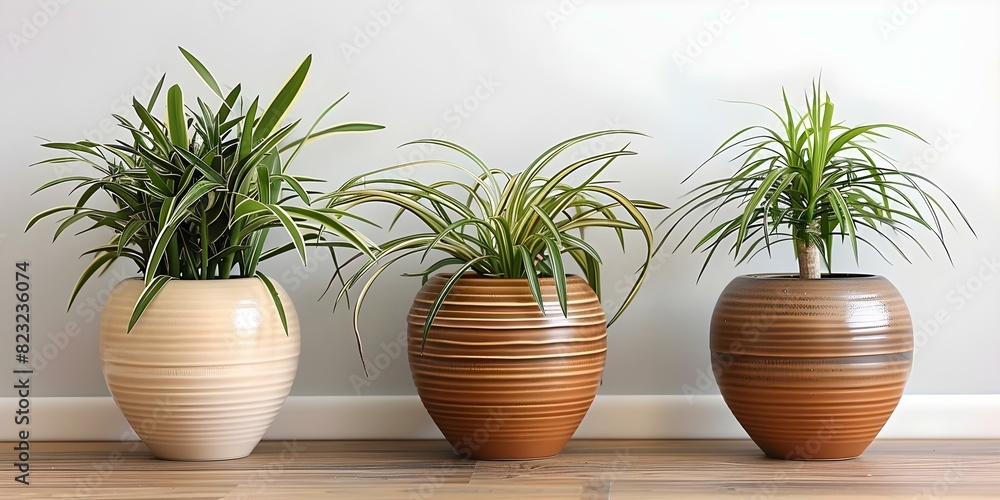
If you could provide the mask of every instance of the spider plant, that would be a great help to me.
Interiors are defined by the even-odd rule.
[[[741,263],[780,242],[793,241],[801,279],[821,278],[821,258],[830,271],[835,242],[849,242],[857,262],[859,245],[871,246],[883,259],[889,260],[879,249],[878,243],[885,243],[909,263],[906,252],[893,240],[901,236],[930,256],[912,231],[917,227],[930,231],[949,255],[944,238],[942,218],[953,226],[949,210],[956,212],[971,231],[971,226],[953,200],[934,183],[922,175],[898,170],[889,157],[874,147],[876,140],[888,138],[883,132],[895,131],[927,143],[918,134],[893,124],[874,124],[849,127],[834,120],[834,104],[819,82],[814,82],[811,95],[805,94],[805,112],[794,111],[783,89],[783,112],[755,103],[776,117],[780,127],[748,126],[729,137],[686,181],[711,160],[733,151],[738,152],[733,160],[741,162],[733,175],[701,184],[688,194],[693,197],[668,215],[661,223],[673,222],[659,246],[689,218],[696,219],[675,247],[674,252],[703,224],[712,223],[707,233],[694,246],[694,251],[708,252],[698,278],[718,249],[729,241],[728,250]],[[718,223],[711,222],[725,208],[736,207],[737,215]]]
[[[587,140],[611,134],[637,134],[631,131],[610,130],[590,133],[561,142],[536,158],[523,172],[513,173],[490,167],[468,149],[445,140],[422,139],[409,144],[428,144],[453,150],[471,162],[472,168],[444,160],[419,161],[387,167],[353,178],[337,191],[317,198],[343,210],[370,203],[387,203],[398,208],[393,224],[406,212],[416,217],[427,229],[399,236],[382,244],[375,254],[344,282],[337,302],[371,270],[371,276],[360,289],[354,313],[354,324],[360,347],[359,317],[363,301],[373,283],[390,265],[409,255],[419,254],[423,264],[435,249],[445,255],[429,262],[423,271],[407,275],[421,277],[425,284],[429,277],[445,267],[455,268],[434,302],[423,327],[423,341],[450,291],[467,271],[486,277],[524,278],[538,307],[544,311],[540,277],[552,277],[562,315],[567,315],[565,254],[579,267],[584,278],[600,298],[602,260],[597,250],[584,240],[584,229],[608,228],[614,231],[624,251],[626,231],[637,231],[645,239],[646,255],[634,284],[608,325],[612,324],[632,301],[643,282],[650,263],[654,241],[652,230],[642,211],[667,208],[655,202],[630,199],[596,178],[616,159],[635,154],[625,149],[593,155],[560,167],[549,176],[541,175],[566,150]],[[467,181],[445,180],[428,184],[413,180],[384,176],[390,172],[432,164],[448,167]],[[580,182],[572,182],[570,176],[588,166],[596,167]]]
[[[317,129],[319,123],[347,94],[325,109],[303,137],[287,141],[300,120],[282,126],[286,113],[299,93],[310,68],[311,56],[306,57],[268,106],[255,97],[248,107],[241,95],[241,84],[224,94],[218,82],[201,62],[181,47],[182,54],[221,103],[214,108],[198,97],[194,106],[185,106],[181,88],[176,84],[167,89],[163,120],[153,115],[166,75],[161,78],[147,104],[132,99],[137,122],[113,114],[119,127],[132,140],[101,144],[88,141],[46,143],[41,145],[65,154],[36,164],[83,162],[94,172],[58,178],[40,186],[36,192],[67,183],[76,184],[72,192],[81,192],[75,204],[47,209],[30,220],[26,230],[47,217],[62,215],[53,240],[76,223],[90,223],[81,233],[105,228],[114,234],[107,242],[83,253],[94,256],[72,289],[70,307],[87,280],[104,272],[119,258],[133,261],[144,278],[145,287],[128,323],[129,332],[158,292],[172,279],[206,280],[256,276],[268,288],[287,334],[287,322],[273,282],[256,268],[260,261],[294,248],[305,264],[308,245],[349,246],[371,254],[371,242],[339,219],[350,215],[334,208],[310,208],[312,194],[304,186],[319,179],[287,173],[289,166],[307,140],[339,132],[377,130],[383,126],[365,123],[349,123]],[[292,242],[264,250],[269,229],[282,229]],[[327,241],[327,234],[342,237],[336,241]]]

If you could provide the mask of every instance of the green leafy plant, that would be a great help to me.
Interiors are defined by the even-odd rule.
[[[270,104],[265,106],[257,96],[245,109],[239,84],[225,95],[217,81],[201,62],[181,47],[182,54],[221,102],[215,109],[198,97],[193,107],[185,106],[181,88],[175,84],[166,91],[165,120],[154,117],[154,110],[166,76],[161,78],[147,104],[132,100],[138,123],[113,114],[119,126],[132,140],[101,144],[89,141],[44,143],[44,147],[61,151],[67,155],[41,161],[34,165],[81,162],[91,167],[94,173],[57,178],[40,186],[36,192],[74,182],[73,192],[81,192],[75,204],[47,209],[30,220],[26,230],[47,217],[62,215],[54,239],[76,223],[90,223],[80,234],[106,227],[114,236],[106,243],[83,253],[94,257],[72,289],[70,307],[87,280],[104,272],[118,259],[130,259],[144,276],[145,287],[130,319],[129,330],[136,324],[146,307],[171,279],[204,280],[257,276],[269,290],[287,333],[286,319],[273,282],[257,269],[259,262],[294,248],[305,264],[307,246],[348,246],[372,254],[372,242],[340,220],[349,214],[334,208],[310,208],[313,191],[306,191],[305,184],[321,180],[287,173],[287,169],[307,140],[340,132],[377,130],[383,126],[366,123],[349,123],[317,129],[320,122],[347,94],[325,109],[302,138],[287,140],[300,121],[281,125],[304,83],[311,64],[311,55],[301,63]],[[272,228],[282,229],[291,242],[265,250],[265,239]],[[341,237],[335,241],[327,240],[327,234]]]
[[[685,182],[711,160],[735,150],[739,168],[730,176],[704,183],[690,191],[691,199],[670,213],[661,224],[673,221],[657,251],[688,217],[696,220],[676,245],[674,252],[704,223],[713,223],[710,229],[694,246],[694,250],[707,253],[699,278],[716,251],[729,241],[728,250],[742,263],[779,242],[793,241],[801,278],[821,278],[820,259],[830,269],[835,241],[849,242],[857,262],[859,243],[870,246],[883,258],[888,260],[875,243],[882,241],[909,262],[904,250],[893,240],[897,235],[914,243],[929,256],[925,248],[912,232],[915,227],[929,230],[946,250],[942,218],[952,225],[950,210],[958,213],[967,227],[972,228],[953,200],[934,183],[922,175],[898,170],[890,158],[871,145],[877,140],[888,138],[883,132],[896,131],[926,142],[911,130],[889,124],[877,124],[849,127],[833,120],[834,104],[817,81],[806,99],[805,113],[794,110],[783,90],[783,113],[755,103],[775,116],[781,126],[777,129],[758,125],[746,127],[729,137]],[[715,224],[715,216],[728,207],[737,207],[738,215]]]
[[[630,131],[610,130],[582,135],[559,143],[534,160],[523,172],[514,174],[488,166],[469,150],[451,142],[427,139],[413,142],[444,147],[459,153],[473,164],[472,168],[441,160],[418,161],[384,168],[349,180],[340,190],[317,198],[343,210],[370,203],[387,203],[398,208],[393,224],[405,213],[412,214],[426,227],[426,231],[402,235],[383,243],[380,250],[343,283],[337,302],[371,270],[371,275],[360,290],[354,316],[355,331],[360,345],[358,321],[364,298],[375,281],[388,267],[405,256],[419,254],[423,263],[433,249],[445,253],[422,271],[408,276],[422,276],[424,284],[433,273],[449,266],[455,269],[432,305],[424,326],[424,339],[451,289],[467,271],[486,277],[525,278],[538,307],[544,310],[539,277],[552,277],[561,310],[566,315],[566,264],[563,256],[568,255],[579,267],[584,278],[600,297],[601,259],[596,249],[584,240],[584,229],[609,228],[615,232],[624,251],[626,231],[638,231],[646,241],[646,256],[634,284],[608,325],[612,324],[632,301],[643,282],[652,256],[654,236],[642,210],[667,208],[655,202],[629,199],[596,178],[617,158],[635,154],[625,149],[593,155],[565,165],[549,176],[542,176],[542,171],[568,149],[584,141],[610,134],[636,134]],[[408,179],[383,177],[386,173],[431,164],[452,168],[468,182],[447,180],[428,184]],[[592,164],[597,167],[581,181],[571,182],[571,175]]]

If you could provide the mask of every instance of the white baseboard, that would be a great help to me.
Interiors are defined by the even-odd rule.
[[[289,398],[265,438],[281,440],[372,439],[438,439],[442,437],[415,396],[296,396]],[[714,439],[747,438],[718,395],[689,396],[673,395],[599,395],[574,437],[578,439]],[[1000,395],[908,395],[903,397],[896,411],[880,434],[880,438],[913,439],[1000,439]],[[110,397],[37,397],[30,400],[30,438],[36,441],[71,441],[132,440],[137,439]],[[0,440],[14,440],[21,427],[14,425],[14,419],[4,416],[0,421]],[[15,397],[1,397],[3,412],[12,418],[18,402]]]

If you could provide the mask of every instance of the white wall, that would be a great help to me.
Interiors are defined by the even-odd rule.
[[[439,133],[470,148],[495,166],[519,170],[546,147],[572,135],[611,126],[637,129],[653,137],[632,142],[637,155],[610,172],[627,194],[675,205],[686,189],[677,183],[734,130],[767,117],[755,109],[721,102],[722,98],[778,105],[781,85],[798,96],[820,71],[842,118],[852,123],[880,121],[902,124],[925,136],[932,146],[896,138],[884,147],[905,165],[935,179],[961,203],[979,235],[953,231],[947,236],[956,264],[951,266],[940,249],[889,266],[867,251],[859,268],[843,251],[835,271],[861,270],[889,276],[908,300],[920,337],[909,394],[1000,394],[999,341],[993,315],[1000,300],[996,264],[1000,257],[1000,161],[1000,3],[985,1],[793,1],[789,0],[653,1],[405,1],[389,16],[390,1],[349,2],[234,0],[166,2],[18,0],[0,2],[0,149],[3,153],[0,189],[0,267],[6,267],[0,286],[11,291],[13,262],[32,260],[34,353],[55,355],[33,380],[34,396],[106,396],[97,360],[95,307],[115,280],[93,281],[70,313],[64,311],[70,288],[86,262],[75,257],[105,236],[66,237],[51,245],[52,222],[24,235],[23,226],[34,213],[67,200],[58,190],[28,197],[34,188],[58,174],[54,167],[26,167],[48,156],[35,136],[62,141],[112,138],[101,128],[112,112],[122,112],[132,93],[146,95],[161,73],[191,89],[203,89],[175,47],[182,45],[204,61],[225,86],[242,82],[245,89],[269,98],[304,55],[314,54],[313,72],[295,111],[308,119],[345,91],[352,92],[330,122],[364,120],[387,124],[385,131],[315,142],[295,168],[337,183],[356,173],[401,161],[412,149],[396,150],[402,142]],[[664,255],[639,299],[613,330],[602,394],[684,394],[685,387],[715,393],[708,381],[707,324],[718,293],[735,274],[795,269],[790,252],[782,250],[771,260],[761,259],[737,268],[720,258],[697,285],[698,256]],[[346,309],[331,314],[332,301],[316,302],[332,270],[330,263],[316,262],[295,278],[293,258],[265,265],[294,295],[303,323],[303,352],[295,396],[413,394],[406,361],[396,360],[357,392],[350,376],[361,374]],[[387,276],[370,299],[364,319],[366,350],[373,355],[396,338],[418,281]],[[617,299],[638,255],[622,256],[607,241],[607,298]],[[0,342],[0,373],[10,373],[15,357],[11,339]],[[0,293],[6,325],[13,323],[13,293]],[[51,340],[76,325],[80,330],[64,347]],[[705,179],[731,168],[721,163],[708,168]],[[14,395],[8,383],[0,396]]]

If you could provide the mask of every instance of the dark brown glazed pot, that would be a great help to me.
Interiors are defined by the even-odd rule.
[[[874,439],[896,407],[911,369],[913,342],[910,314],[899,292],[884,277],[869,275],[826,275],[821,279],[801,279],[788,275],[748,275],[735,278],[721,294],[712,317],[710,342],[713,370],[726,403],[745,430],[768,457],[787,459],[844,459],[859,456]]]
[[[418,291],[408,315],[408,356],[412,376],[425,409],[460,456],[478,459],[532,459],[557,455],[574,433],[587,412],[599,388],[606,357],[606,317],[595,293],[580,276],[568,276],[568,318],[559,309],[552,278],[541,280],[546,313],[541,313],[524,279],[486,278],[467,272],[452,289],[434,321],[422,351],[421,342],[426,315],[449,275],[435,275]]]

